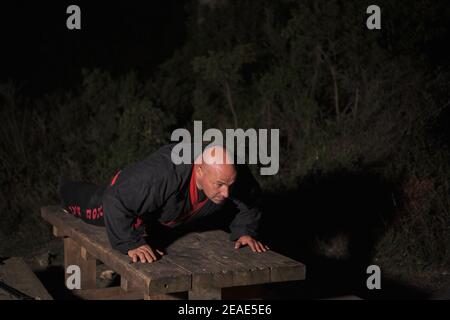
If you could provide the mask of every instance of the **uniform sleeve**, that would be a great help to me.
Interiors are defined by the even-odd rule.
[[[258,229],[261,216],[260,206],[261,200],[261,190],[257,182],[252,175],[248,167],[238,165],[238,177],[237,184],[232,193],[231,199],[236,208],[236,214],[230,225],[230,240],[234,241],[241,237],[241,236],[248,235],[254,238],[258,237]]]
[[[108,238],[113,248],[125,254],[130,250],[134,249],[147,243],[143,237],[143,230],[132,227],[137,217],[141,217],[144,213],[154,211],[162,205],[164,197],[164,183],[163,179],[155,177],[147,181],[134,177],[123,177],[119,176],[118,183],[108,189],[103,199],[103,205],[105,214],[104,216]]]

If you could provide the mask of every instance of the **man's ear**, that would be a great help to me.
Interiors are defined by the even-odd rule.
[[[196,178],[201,178],[203,175],[203,171],[201,167],[201,165],[197,165],[195,169],[196,174]]]
[[[195,171],[194,173],[196,176],[196,183],[198,188],[201,189],[202,189],[202,183],[203,171],[200,165],[199,165],[193,170]]]

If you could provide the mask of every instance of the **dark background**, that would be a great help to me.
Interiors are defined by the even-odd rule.
[[[251,168],[265,191],[261,236],[274,249],[308,265],[308,281],[271,288],[280,297],[324,297],[351,293],[370,298],[427,298],[447,287],[450,256],[449,145],[449,36],[450,10],[447,1],[377,1],[382,10],[382,30],[370,31],[365,27],[367,1],[169,1],[111,3],[107,2],[17,2],[0,4],[0,104],[2,115],[1,136],[0,255],[5,256],[20,255],[31,257],[52,245],[50,229],[39,217],[39,206],[57,203],[56,186],[62,176],[102,183],[108,180],[118,168],[144,157],[169,140],[173,128],[191,128],[194,120],[203,120],[205,128],[280,128],[280,172],[274,177],[259,176],[257,167]],[[369,292],[365,289],[366,267],[371,264],[380,265],[383,271],[383,291]],[[81,30],[68,30],[66,9],[72,3],[81,7]]]
[[[182,45],[184,37],[186,18],[183,1],[153,1],[149,4],[137,4],[132,2],[112,4],[104,1],[74,3],[65,1],[54,3],[48,1],[37,3],[29,1],[20,1],[2,4],[0,23],[3,44],[1,67],[1,81],[12,79],[25,84],[26,90],[32,94],[40,94],[62,88],[69,88],[80,82],[80,68],[93,68],[97,67],[108,70],[117,75],[125,73],[132,69],[139,69],[142,75],[149,76],[159,64],[170,57],[174,50]],[[82,14],[82,29],[74,31],[66,28],[66,21],[69,16],[66,12],[67,7],[72,4],[80,6]]]

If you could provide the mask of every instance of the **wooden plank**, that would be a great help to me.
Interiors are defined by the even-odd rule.
[[[120,282],[120,286],[123,290],[128,291],[134,291],[139,290],[139,286],[131,281],[129,281],[123,277],[121,275]]]
[[[95,257],[94,257],[88,252],[86,248],[82,246],[81,249],[81,255],[82,259],[87,261],[92,260],[96,260]]]
[[[191,287],[191,274],[175,265],[165,257],[163,257],[159,260],[152,263],[136,263],[132,266],[138,271],[145,275],[146,294],[151,295],[180,292],[189,290]]]
[[[144,295],[144,300],[186,300],[187,298],[187,292],[181,292],[177,293],[170,294],[150,295]]]
[[[221,300],[222,298],[222,289],[217,287],[209,286],[208,286],[203,283],[200,285],[194,285],[193,283],[193,289],[189,291],[189,300]]]
[[[203,242],[208,244],[207,254],[214,255],[215,260],[221,260],[223,265],[227,264],[231,264],[231,268],[235,268],[233,275],[233,287],[222,287],[221,294],[221,299],[241,300],[248,299],[260,299],[266,295],[266,291],[263,284],[270,282],[270,266],[255,262],[254,256],[259,253],[254,253],[244,247],[238,250],[234,249],[234,242],[229,240],[229,234],[219,230],[208,232],[197,232],[197,235],[203,239]],[[197,296],[190,292],[190,298]],[[244,269],[244,273],[239,271]],[[236,269],[239,265],[240,269]],[[267,252],[262,254],[267,254]]]
[[[250,248],[241,248],[237,254],[238,257],[243,261],[246,259],[255,266],[266,267],[270,269],[270,282],[278,282],[293,281],[304,280],[306,275],[306,269],[305,265],[280,254],[270,250],[264,253],[253,253]]]
[[[95,289],[75,290],[72,291],[76,296],[84,300],[136,300],[143,299],[143,293],[139,291],[127,291],[123,290],[120,286],[115,286],[117,287],[99,288]]]
[[[37,277],[26,263],[20,258],[14,257],[4,261],[4,264],[0,265],[0,277],[6,284],[28,295],[40,300],[53,300],[48,292]],[[11,299],[9,295],[0,289],[0,299],[8,300]]]
[[[59,206],[50,206],[41,208],[41,216],[47,221],[69,236],[86,249],[91,255],[100,260],[122,276],[134,283],[143,290],[144,294],[153,295],[185,291],[191,289],[191,274],[185,270],[173,264],[167,259],[163,258],[153,263],[147,264],[138,263],[132,264],[128,256],[124,255],[117,251],[112,249],[108,241],[105,228],[86,224],[83,221],[63,212]]]
[[[69,238],[66,238],[62,241],[64,241],[64,268],[65,282],[63,283],[67,284],[67,280],[70,275],[67,271],[70,266],[73,265],[79,266],[79,260],[80,260],[78,256],[80,248],[76,242]]]
[[[53,235],[56,237],[63,237],[65,236],[59,229],[54,226],[53,227]]]
[[[166,250],[168,254],[167,259],[192,273],[192,288],[221,288],[226,287],[265,283],[269,281],[269,269],[259,269],[252,266],[246,265],[233,258],[234,253],[232,248],[224,248],[224,243],[213,243],[201,237],[198,233],[190,233],[172,243]]]
[[[71,275],[67,273],[69,265],[75,265],[80,268],[81,284],[81,289],[92,289],[96,288],[96,260],[90,256],[85,255],[85,259],[82,255],[82,249],[77,242],[70,238],[64,238],[64,254],[65,276],[65,283],[67,283],[67,278]]]
[[[221,261],[223,268],[227,268],[227,270],[233,270],[233,286],[245,286],[266,283],[270,282],[270,268],[266,265],[256,264],[253,260],[253,253],[248,253],[242,254],[244,251],[234,249],[234,242],[229,241],[229,237],[228,234],[220,230],[217,230],[204,233],[198,233],[199,237],[203,238],[203,242],[208,243],[208,255],[213,256],[216,261]]]
[[[189,234],[177,240],[168,247],[166,249],[166,259],[179,266],[192,274],[192,286],[207,286],[211,284],[217,285],[218,287],[227,286],[231,286],[233,283],[232,272],[222,272],[223,268],[214,259],[214,257],[205,254],[204,245],[200,243],[200,240],[196,234]]]
[[[201,237],[217,248],[222,245],[224,252],[228,253],[234,259],[243,263],[251,268],[266,269],[270,270],[270,279],[266,282],[280,282],[289,281],[304,280],[306,275],[306,269],[305,265],[292,259],[270,250],[262,253],[253,253],[249,247],[240,248],[237,251],[234,247],[234,242],[229,241],[229,236],[225,231],[218,230],[199,233]],[[231,245],[223,245],[226,243]]]

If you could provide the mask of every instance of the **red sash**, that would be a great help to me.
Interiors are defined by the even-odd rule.
[[[198,198],[198,192],[196,182],[196,176],[194,170],[196,166],[194,165],[193,165],[190,182],[189,189],[189,195],[190,207],[191,209],[186,212],[176,219],[175,220],[164,223],[162,223],[163,225],[170,226],[183,221],[198,212],[205,204],[208,200],[208,198],[204,199],[203,201],[199,201]]]

